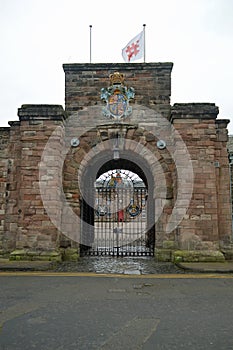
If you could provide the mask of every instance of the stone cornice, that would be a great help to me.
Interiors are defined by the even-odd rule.
[[[216,122],[216,124],[219,129],[223,129],[227,127],[228,123],[230,123],[230,120],[228,119],[216,119],[215,124]]]
[[[171,122],[175,119],[216,119],[219,112],[219,108],[213,103],[177,103],[172,106],[171,111]]]

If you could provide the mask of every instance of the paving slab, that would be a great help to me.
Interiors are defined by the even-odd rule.
[[[50,269],[54,266],[54,263],[50,261],[13,261],[6,259],[0,259],[0,271],[46,271]]]
[[[218,273],[233,273],[233,261],[228,261],[224,262],[187,262],[177,263],[177,266],[187,271],[194,272],[202,272],[211,273],[209,272]]]

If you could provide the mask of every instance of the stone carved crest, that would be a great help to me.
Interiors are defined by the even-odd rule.
[[[109,76],[110,80],[110,85],[107,89],[102,87],[101,92],[101,99],[105,101],[107,105],[103,109],[103,113],[106,117],[115,119],[119,120],[124,118],[128,116],[132,113],[132,107],[129,106],[129,100],[134,98],[135,93],[133,87],[127,88],[124,84],[124,75],[118,72],[115,72]]]

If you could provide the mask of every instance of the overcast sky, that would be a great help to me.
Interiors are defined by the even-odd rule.
[[[64,104],[64,73],[62,67],[62,63],[78,63],[89,62],[89,25],[92,24],[92,63],[124,62],[120,52],[128,41],[141,31],[145,22],[146,26],[146,62],[173,62],[171,104],[178,102],[213,102],[220,107],[219,118],[230,119],[229,132],[233,135],[233,71],[232,67],[233,57],[233,0],[155,0],[131,1],[119,0],[115,1],[93,0],[0,0],[0,40],[1,44],[0,69],[0,126],[8,126],[8,121],[17,120],[17,110],[22,104],[33,103],[39,103]]]

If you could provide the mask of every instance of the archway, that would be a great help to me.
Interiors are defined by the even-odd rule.
[[[171,185],[174,179],[171,177],[173,165],[169,153],[166,149],[161,151],[156,146],[156,142],[147,136],[148,132],[143,133],[136,128],[127,127],[125,134],[119,149],[119,157],[114,157],[114,147],[116,139],[116,133],[115,129],[107,129],[104,133],[101,126],[101,130],[95,129],[88,132],[81,137],[79,147],[73,147],[67,155],[64,163],[63,174],[63,185],[67,206],[63,208],[62,217],[62,224],[64,235],[61,235],[60,246],[65,247],[69,246],[74,247],[80,247],[81,254],[99,254],[101,250],[91,252],[95,236],[96,202],[96,189],[95,184],[99,177],[106,173],[119,170],[133,173],[142,180],[146,189],[146,214],[145,218],[146,224],[145,230],[146,234],[144,241],[146,242],[145,248],[150,248],[150,255],[153,254],[154,247],[160,247],[167,238],[165,235],[165,227],[172,210],[172,197],[173,189]],[[70,232],[69,236],[74,240],[67,241],[65,235],[65,231]],[[129,196],[129,203],[125,203],[125,211],[129,212],[130,198]],[[133,131],[135,136],[131,136]],[[144,201],[143,196],[140,200]]]
[[[98,160],[90,163],[83,175],[81,210],[82,226],[81,230],[82,242],[87,242],[87,245],[81,245],[81,255],[88,255],[132,256],[150,256],[154,254],[155,234],[154,218],[153,181],[152,175],[145,161],[139,158],[136,162],[132,161],[132,156],[127,151],[121,158],[116,160],[112,159],[112,154],[108,155],[108,161],[104,152],[104,159],[100,156]]]

